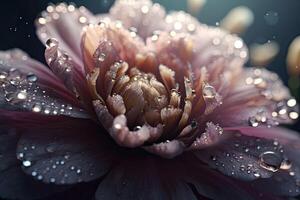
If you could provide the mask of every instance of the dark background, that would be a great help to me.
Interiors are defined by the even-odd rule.
[[[249,45],[255,42],[265,42],[269,40],[276,40],[280,45],[280,53],[268,67],[271,71],[276,71],[286,84],[288,84],[289,78],[286,68],[286,56],[288,47],[290,43],[296,36],[300,35],[300,17],[299,13],[300,7],[300,0],[208,0],[202,11],[197,16],[201,22],[214,25],[218,22],[227,14],[229,10],[237,6],[244,5],[249,7],[255,13],[255,22],[242,37],[246,42]],[[2,0],[0,3],[0,50],[4,50],[12,48],[20,48],[27,52],[34,58],[44,63],[44,48],[35,35],[35,28],[33,22],[38,15],[50,2],[55,3],[60,1],[55,0],[51,1],[43,0]],[[113,3],[113,0],[72,0],[78,5],[83,5],[95,13],[106,12]],[[186,10],[186,0],[154,0],[165,6],[167,10]],[[265,18],[268,12],[275,24],[268,23]],[[300,92],[298,87],[298,90],[293,90],[293,94],[299,99]],[[291,128],[300,131],[300,124],[299,122]],[[295,86],[293,83],[291,86]]]

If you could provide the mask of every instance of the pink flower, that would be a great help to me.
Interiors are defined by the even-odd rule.
[[[108,14],[95,16],[83,7],[78,8],[62,3],[56,6],[50,5],[37,21],[37,33],[46,46],[45,56],[50,69],[33,60],[20,50],[12,50],[0,53],[0,81],[1,85],[0,106],[0,196],[9,199],[66,198],[66,196],[50,196],[58,192],[80,190],[79,197],[72,193],[70,199],[91,199],[95,192],[96,199],[280,199],[298,195],[300,190],[299,152],[300,139],[296,132],[274,127],[280,123],[289,123],[298,118],[296,102],[276,74],[263,69],[243,67],[248,57],[248,50],[241,39],[222,30],[204,25],[183,11],[167,14],[161,6],[148,0],[118,0]]]

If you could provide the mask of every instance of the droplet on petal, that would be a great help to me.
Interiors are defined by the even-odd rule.
[[[51,48],[57,46],[59,42],[54,38],[51,38],[46,41],[46,46],[47,48]]]
[[[214,87],[208,84],[206,84],[203,88],[203,97],[206,98],[210,98],[208,99],[215,98],[216,94],[216,91]]]
[[[278,171],[281,166],[283,161],[281,156],[276,153],[272,151],[265,151],[267,152],[263,152],[260,156],[260,166],[269,171],[274,172]]]

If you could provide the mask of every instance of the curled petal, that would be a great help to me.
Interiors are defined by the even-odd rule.
[[[254,127],[263,125],[264,126],[270,126],[277,125],[280,123],[289,123],[298,118],[298,108],[296,100],[290,96],[289,92],[277,75],[264,69],[254,69],[245,70],[237,80],[235,84],[231,86],[231,90],[228,90],[224,95],[222,104],[210,117],[223,126],[237,126],[249,124],[249,125]]]
[[[81,56],[80,41],[82,29],[86,24],[91,23],[95,23],[97,20],[85,7],[81,7],[77,9],[73,4],[67,5],[62,3],[55,5],[49,5],[46,11],[42,12],[41,16],[36,21],[37,30],[37,34],[42,42],[45,44],[48,38],[55,38],[61,43],[61,48],[69,54],[74,60],[78,64],[79,70],[83,70],[83,64],[82,66]]]
[[[143,1],[135,0],[117,0],[113,7],[110,10],[110,15],[113,19],[118,20],[122,23],[124,27],[128,29],[132,28],[136,29],[138,35],[144,39],[150,36],[154,31],[158,30],[163,29],[164,25],[164,21],[165,11],[159,4],[154,4],[149,0],[141,0]]]
[[[149,125],[143,125],[142,127],[138,127],[138,130],[134,131],[130,131],[126,124],[127,122],[126,117],[123,115],[119,115],[114,119],[112,127],[109,131],[110,134],[119,145],[132,148],[137,147],[143,145],[146,141],[151,140],[153,140],[161,136],[163,130],[161,125],[158,125],[157,128],[150,127]]]

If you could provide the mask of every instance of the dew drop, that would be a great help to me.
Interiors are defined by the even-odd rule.
[[[36,82],[38,78],[37,77],[35,74],[29,73],[26,77],[26,79],[30,82]]]
[[[17,98],[20,100],[25,100],[27,97],[27,92],[25,91],[21,91],[17,94]]]
[[[135,126],[133,129],[133,131],[139,131],[141,128],[141,126]]]
[[[40,106],[42,105],[36,104],[34,106],[33,104],[32,111],[35,112],[41,112],[42,107]]]
[[[212,86],[208,84],[206,84],[203,89],[203,97],[206,98],[210,99],[215,98],[216,94],[215,88]]]
[[[51,48],[57,46],[59,42],[54,38],[51,38],[46,41],[46,46],[47,48]]]
[[[263,152],[260,156],[260,166],[269,171],[274,172],[278,171],[278,170],[282,164],[283,160],[282,160],[281,156],[272,151],[265,151],[267,152]]]
[[[281,164],[280,169],[285,170],[289,170],[292,166],[292,164],[290,160],[284,160]]]
[[[26,167],[30,167],[31,165],[31,161],[27,160],[26,160],[22,162],[23,166]]]
[[[103,62],[105,61],[106,55],[103,53],[101,53],[98,58],[98,61]]]
[[[6,72],[0,72],[0,80],[6,79],[8,75]]]
[[[50,182],[53,183],[55,183],[56,179],[55,181],[55,178],[50,178]]]

